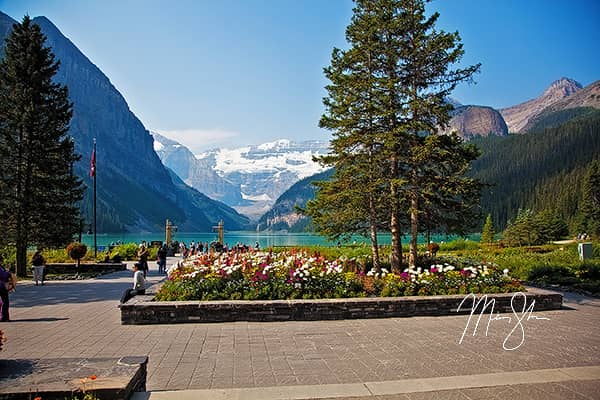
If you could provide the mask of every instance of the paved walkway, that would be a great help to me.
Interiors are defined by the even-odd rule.
[[[131,285],[132,271],[123,271],[96,280],[48,282],[44,287],[22,282],[11,298],[11,322],[0,324],[8,337],[0,356],[9,359],[149,355],[148,393],[141,398],[203,398],[251,398],[253,392],[266,398],[423,399],[447,398],[466,399],[500,398],[523,399],[595,399],[600,391],[600,301],[571,295],[566,302],[570,309],[535,313],[531,316],[550,319],[523,319],[520,326],[514,315],[512,320],[492,320],[486,337],[487,316],[480,324],[477,336],[473,337],[470,331],[459,344],[468,316],[430,317],[306,322],[189,324],[142,326],[122,326],[117,306],[121,293]],[[506,347],[521,346],[512,351],[503,350],[503,343],[515,325],[516,329],[506,343]],[[161,278],[154,269],[148,277],[151,282],[158,282]]]

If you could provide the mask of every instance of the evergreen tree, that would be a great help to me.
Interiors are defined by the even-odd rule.
[[[330,66],[324,71],[331,84],[327,86],[328,96],[324,100],[326,110],[319,125],[333,131],[331,166],[339,167],[338,163],[351,162],[353,155],[378,149],[377,160],[387,171],[384,175],[389,193],[387,197],[389,226],[392,236],[391,267],[395,270],[399,269],[402,256],[401,250],[402,222],[406,217],[406,209],[410,212],[411,240],[409,264],[414,265],[416,261],[419,215],[423,213],[423,199],[429,195],[433,211],[451,197],[436,192],[431,184],[433,177],[445,177],[454,182],[447,185],[448,191],[461,192],[459,175],[464,172],[462,161],[457,164],[461,166],[451,173],[436,175],[436,171],[444,168],[431,162],[425,155],[435,153],[430,145],[437,142],[426,139],[448,123],[451,106],[444,101],[458,83],[470,78],[480,65],[453,70],[449,67],[461,60],[463,52],[458,33],[447,33],[434,28],[439,15],[435,13],[430,17],[425,16],[424,0],[356,0],[353,18],[346,31],[346,38],[351,46],[347,51],[334,49]],[[462,142],[446,143],[445,149],[461,150]],[[473,188],[473,181],[462,181]]]
[[[50,48],[44,46],[45,38],[38,25],[32,23],[29,17],[25,16],[20,24],[14,24],[12,32],[6,41],[5,56],[0,65],[0,201],[1,205],[0,220],[4,230],[4,244],[14,244],[16,248],[17,275],[26,276],[27,257],[26,253],[28,245],[49,246],[65,245],[79,229],[79,210],[77,203],[82,197],[81,180],[73,174],[73,164],[80,158],[74,152],[74,142],[67,134],[72,113],[72,105],[68,99],[67,88],[51,81],[59,67]]]
[[[319,126],[333,131],[332,150],[330,154],[318,159],[323,165],[334,167],[336,171],[330,182],[321,182],[318,186],[317,198],[307,204],[306,213],[312,217],[316,229],[330,237],[334,237],[348,233],[369,233],[371,240],[374,268],[379,269],[377,233],[381,216],[378,204],[385,200],[380,188],[384,185],[381,165],[383,152],[381,137],[380,111],[378,107],[377,58],[381,52],[376,38],[378,29],[376,20],[367,16],[359,17],[360,11],[356,7],[354,18],[346,33],[347,40],[354,46],[346,52],[335,48],[332,54],[331,65],[324,70],[326,76],[332,83],[326,87],[329,96],[324,99],[326,110],[320,121]]]
[[[553,209],[546,209],[536,215],[537,224],[536,225],[539,230],[538,235],[540,244],[562,239],[569,234],[568,226],[558,211]]]
[[[581,212],[583,221],[588,234],[595,236],[600,236],[600,162],[596,158],[589,166],[583,181],[582,190]]]
[[[457,32],[451,33],[436,30],[435,27],[439,14],[435,13],[430,17],[426,17],[424,2],[417,0],[406,0],[387,3],[390,9],[382,15],[396,15],[386,35],[386,44],[391,41],[396,44],[388,47],[389,74],[397,79],[394,92],[396,108],[395,118],[398,123],[397,128],[401,135],[390,129],[388,139],[394,151],[403,148],[409,150],[398,158],[391,156],[390,162],[400,161],[398,170],[408,182],[401,189],[409,202],[411,231],[409,265],[415,265],[417,256],[417,240],[423,193],[431,189],[427,182],[435,172],[432,168],[430,160],[423,156],[423,148],[427,148],[427,136],[436,133],[439,126],[446,126],[450,119],[449,112],[451,108],[445,101],[457,84],[468,79],[479,69],[479,65],[452,70],[451,66],[460,61],[464,52]],[[456,141],[453,146],[457,151],[462,145]],[[458,172],[452,177],[461,176]],[[391,174],[396,172],[392,166]]]
[[[313,226],[317,231],[332,240],[347,239],[353,234],[360,234],[370,238],[372,251],[373,269],[380,271],[380,262],[377,232],[386,229],[386,195],[385,182],[380,171],[375,170],[378,164],[372,158],[364,154],[357,154],[352,157],[353,162],[339,162],[332,177],[329,181],[322,181],[315,184],[318,189],[315,199],[308,201],[305,209],[301,211],[311,217]]]
[[[489,244],[493,243],[494,239],[494,233],[495,235],[492,219],[491,214],[488,214],[484,225],[483,228],[481,236],[481,243],[488,244]]]
[[[535,214],[529,209],[522,210],[520,209],[514,222],[509,222],[503,234],[504,240],[511,246],[520,246],[537,244],[540,238],[539,232],[540,232],[536,217],[535,219]]]
[[[497,229],[502,230],[506,227],[507,220],[514,220],[519,209],[543,210],[547,209],[556,210],[570,227],[573,233],[587,231],[582,210],[584,178],[600,152],[600,109],[593,114],[538,132],[530,132],[525,135],[510,135],[506,137],[489,136],[485,138],[477,138],[472,141],[484,154],[473,163],[471,176],[489,184],[488,188],[483,191],[482,208],[486,215],[490,213]]]
[[[519,210],[517,217],[514,223],[509,222],[503,236],[505,241],[511,246],[534,245],[543,244],[552,241],[561,239],[568,234],[568,226],[558,211],[549,209],[543,211],[536,214],[527,208],[526,210]]]
[[[418,192],[420,206],[419,215],[419,231],[465,235],[470,228],[480,219],[479,204],[481,184],[477,180],[470,178],[465,175],[472,161],[478,157],[479,152],[475,146],[463,144],[462,139],[454,133],[450,135],[430,135],[425,138],[421,147],[418,161],[421,171],[419,193]]]

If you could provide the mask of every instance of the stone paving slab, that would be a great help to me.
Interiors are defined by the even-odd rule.
[[[522,315],[502,314],[512,320],[483,318],[474,337],[472,323],[461,340],[469,316],[397,318],[364,320],[204,323],[143,326],[121,325],[118,302],[122,292],[132,284],[132,271],[124,271],[93,280],[49,282],[44,287],[22,282],[11,298],[11,323],[0,323],[8,338],[0,357],[10,359],[70,358],[79,357],[119,357],[126,354],[143,354],[149,356],[147,388],[153,391],[313,385],[351,384],[412,379],[593,366],[600,365],[600,300],[570,295],[565,297],[566,308],[553,311],[533,311],[532,316],[549,319],[521,319]],[[149,279],[152,283],[164,278],[152,269]],[[512,346],[520,346],[512,351],[503,350],[505,340]]]
[[[103,358],[84,359],[80,358],[71,358],[20,360],[0,360],[0,399],[30,399],[38,396],[46,400],[70,398],[76,393],[80,394],[86,391],[92,391],[98,399],[128,399],[134,391],[145,391],[147,371],[147,356],[139,357]]]

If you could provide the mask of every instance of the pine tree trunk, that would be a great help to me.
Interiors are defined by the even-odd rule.
[[[418,200],[416,194],[411,193],[411,209],[410,207],[411,232],[409,260],[409,266],[415,266],[416,264],[418,252],[417,251],[418,225]]]
[[[26,175],[28,168],[24,168],[25,163],[25,159],[23,146],[19,146],[18,152],[17,171],[17,199],[22,200],[18,202],[16,213],[17,215],[15,240],[16,252],[16,274],[20,277],[27,277],[27,257],[28,237],[27,233],[28,229],[27,222],[28,205],[28,200],[25,193],[24,175]],[[19,139],[23,142],[25,138],[21,129],[19,132]]]
[[[392,243],[392,249],[390,257],[391,271],[398,272],[401,268],[402,256],[401,231],[399,213],[398,195],[396,186],[393,182],[390,186],[391,206],[391,212],[390,227]],[[392,157],[392,161],[391,176],[395,179],[398,174],[397,161],[395,157]]]
[[[27,245],[26,241],[22,238],[17,238],[16,245],[16,275],[23,278],[27,276]]]
[[[372,253],[373,267],[377,273],[380,273],[380,268],[381,270],[379,255],[378,247],[377,232],[376,219],[375,217],[376,213],[374,201],[373,196],[369,196],[369,201],[370,223],[370,232],[372,249]]]

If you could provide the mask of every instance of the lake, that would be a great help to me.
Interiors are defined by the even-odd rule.
[[[240,243],[252,246],[258,241],[259,245],[263,248],[274,246],[332,246],[338,243],[329,241],[325,237],[312,233],[270,233],[247,231],[233,231],[225,233],[225,242],[230,246]],[[142,233],[97,234],[97,246],[107,246],[118,241],[125,243],[147,241],[164,241],[165,237],[163,232],[155,233]],[[172,239],[188,244],[192,241],[197,242],[211,242],[217,240],[217,234],[213,232],[174,232]],[[342,244],[363,243],[370,244],[370,240],[362,236],[356,235],[349,241],[342,242]],[[448,242],[457,238],[459,236],[432,235],[431,240],[438,242],[444,241]],[[391,243],[391,234],[382,234],[378,236],[379,244],[385,245]],[[93,247],[94,235],[84,234],[81,241],[89,247]],[[426,243],[426,236],[419,236],[419,243]],[[480,240],[474,235],[467,237],[472,240]],[[404,236],[403,244],[407,243],[409,238]]]

